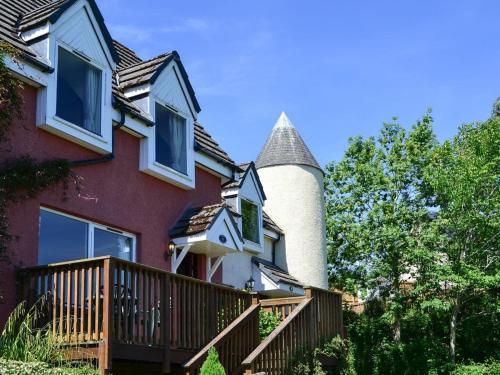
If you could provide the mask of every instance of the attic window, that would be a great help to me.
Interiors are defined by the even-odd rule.
[[[156,103],[155,111],[156,153],[155,158],[156,162],[173,169],[186,175],[187,173],[187,130],[186,119],[178,115],[160,104]]]
[[[259,219],[259,207],[255,204],[249,201],[242,199],[241,201],[242,223],[242,230],[243,238],[258,244],[260,242]]]
[[[101,98],[102,72],[84,60],[69,52],[63,48],[59,47],[58,52],[57,85],[57,94],[56,115],[60,118],[96,134],[101,134]]]

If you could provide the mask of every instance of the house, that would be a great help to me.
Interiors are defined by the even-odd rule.
[[[104,373],[112,367],[115,360],[162,363],[164,373],[170,371],[170,366],[186,363],[186,371],[194,371],[205,354],[208,343],[229,350],[228,340],[239,339],[239,359],[230,368],[253,370],[266,349],[265,345],[243,367],[244,360],[258,346],[257,307],[280,308],[290,330],[307,314],[324,314],[324,320],[314,315],[323,332],[340,332],[342,323],[338,295],[317,288],[327,288],[325,235],[321,168],[285,114],[280,116],[256,162],[236,164],[211,136],[198,119],[201,108],[179,54],[174,50],[145,61],[124,45],[112,39],[94,0],[0,0],[0,38],[16,48],[18,56],[5,59],[14,76],[23,81],[23,118],[13,127],[8,142],[0,152],[1,159],[28,154],[39,160],[62,158],[69,160],[79,183],[52,187],[35,198],[9,207],[10,233],[16,238],[7,249],[12,262],[0,265],[4,293],[0,311],[0,325],[20,299],[30,300],[44,293],[51,297],[52,332],[66,342],[83,344],[98,359]],[[259,292],[260,302],[241,289]],[[308,343],[320,337],[311,332]]]

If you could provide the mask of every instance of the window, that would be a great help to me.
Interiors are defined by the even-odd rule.
[[[260,243],[259,216],[259,209],[257,205],[250,202],[242,199],[241,201],[242,221],[242,226],[243,238],[247,240],[251,241],[255,243]]]
[[[63,48],[59,47],[58,52],[56,115],[64,120],[97,134],[101,135],[101,96],[102,72],[94,67],[84,60],[69,52]]]
[[[38,264],[46,264],[92,257],[108,255],[127,260],[134,260],[135,237],[131,235],[96,224],[44,209],[40,209],[40,216]]]
[[[155,110],[155,124],[156,153],[155,158],[156,162],[187,175],[187,155],[186,124],[186,120],[182,117],[176,114],[160,104],[156,103]]]

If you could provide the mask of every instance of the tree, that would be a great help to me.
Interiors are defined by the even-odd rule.
[[[457,330],[460,320],[472,312],[483,315],[483,319],[499,311],[498,290],[500,283],[500,196],[499,192],[500,172],[500,114],[497,103],[494,108],[492,117],[486,121],[462,126],[457,136],[436,149],[426,172],[426,178],[433,190],[439,209],[434,225],[439,241],[435,241],[436,249],[442,256],[442,261],[435,264],[434,273],[438,282],[434,294],[450,306],[449,328],[450,332],[449,343],[451,360],[455,362],[456,354]],[[482,302],[481,309],[471,309],[470,304],[475,298]],[[491,298],[496,293],[493,304],[485,304],[486,299]]]
[[[436,142],[432,127],[432,117],[428,113],[408,132],[395,121],[384,125],[377,139],[357,137],[349,139],[349,146],[341,162],[328,164],[325,180],[327,223],[328,259],[330,266],[330,285],[352,292],[369,290],[386,300],[388,306],[386,317],[391,322],[394,339],[399,342],[401,331],[400,326],[405,295],[405,282],[420,272],[425,273],[429,262],[433,262],[433,256],[426,249],[426,235],[430,220],[429,213],[429,189],[424,179],[424,170],[432,155]]]
[[[202,366],[200,370],[200,375],[225,375],[225,371],[222,365],[219,360],[218,353],[215,347],[211,347],[208,352],[208,355]]]

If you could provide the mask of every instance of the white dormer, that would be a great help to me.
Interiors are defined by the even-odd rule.
[[[265,200],[265,195],[253,163],[242,165],[243,173],[239,176],[238,180],[227,184],[223,188],[222,195],[239,215],[238,225],[244,241],[244,249],[248,251],[260,253],[264,251],[263,205]]]
[[[194,188],[195,180],[194,122],[200,109],[178,54],[174,52],[161,55],[150,60],[141,62],[118,71],[119,82],[126,96],[136,104],[156,124],[150,128],[141,143],[140,167],[142,171],[186,189]]]
[[[118,59],[98,9],[92,1],[80,0],[61,7],[36,22],[31,21],[35,17],[27,13],[20,25],[21,37],[53,68],[53,72],[47,76],[47,85],[40,90],[37,105],[37,126],[45,129],[100,153],[112,152],[112,73]]]

